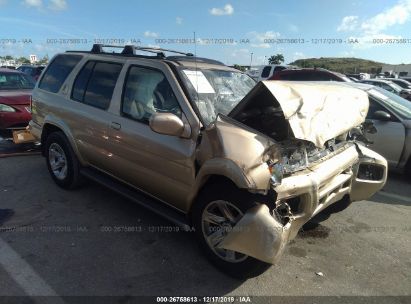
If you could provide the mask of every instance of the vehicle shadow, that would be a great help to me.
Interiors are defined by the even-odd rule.
[[[211,294],[215,296],[224,295],[231,292],[244,282],[226,275],[213,266],[201,252],[200,248],[197,244],[193,231],[186,232],[180,231],[178,227],[131,201],[125,199],[97,184],[90,182],[90,191],[102,193],[104,197],[117,198],[96,202],[87,202],[87,208],[95,208],[104,209],[104,213],[115,215],[112,219],[106,218],[105,225],[113,227],[138,227],[142,231],[138,233],[123,233],[123,236],[133,243],[132,249],[138,258],[128,265],[133,275],[124,277],[118,284],[128,287],[130,295],[156,295],[163,294],[175,296],[188,295],[208,296]],[[119,222],[117,216],[122,219]]]
[[[16,154],[29,154],[38,153],[40,150],[40,145],[34,143],[30,143],[16,144],[13,141],[13,135],[11,131],[7,130],[0,130],[0,155],[4,157],[5,156]]]
[[[390,171],[388,175],[387,182],[383,189],[378,192],[368,200],[378,203],[397,205],[411,206],[411,190],[410,183],[411,185],[411,180],[407,178],[404,174],[397,172],[392,172]]]
[[[225,275],[209,263],[198,247],[193,232],[178,231],[176,226],[133,202],[128,200],[106,188],[90,181],[83,187],[74,191],[65,191],[54,184],[50,177],[42,160],[31,163],[26,162],[24,175],[19,175],[16,180],[7,180],[6,184],[20,184],[22,177],[29,182],[22,193],[15,187],[8,187],[4,199],[4,208],[12,208],[15,213],[8,223],[19,223],[30,228],[27,233],[8,231],[1,232],[0,236],[6,240],[14,250],[28,262],[32,268],[62,296],[156,296],[160,295],[177,296],[214,296],[225,295],[234,290],[244,282]],[[35,216],[34,211],[38,212],[47,211],[47,216]],[[34,210],[33,205],[39,207]]]

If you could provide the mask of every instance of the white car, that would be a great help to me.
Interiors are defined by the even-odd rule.
[[[260,81],[269,79],[270,77],[274,75],[275,72],[281,71],[289,68],[293,68],[292,66],[284,65],[278,65],[273,64],[269,65],[253,66],[245,73],[248,75],[256,81]]]

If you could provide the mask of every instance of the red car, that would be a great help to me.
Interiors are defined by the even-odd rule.
[[[342,74],[324,69],[318,68],[302,68],[298,69],[288,69],[278,72],[272,76],[269,80],[281,80],[302,81],[331,81],[348,82],[352,82],[348,77]]]
[[[19,71],[0,68],[0,129],[20,129],[26,127],[31,119],[30,106],[31,94],[35,84],[33,79],[29,76]]]

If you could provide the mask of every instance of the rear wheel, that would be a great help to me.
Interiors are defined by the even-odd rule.
[[[72,189],[78,187],[81,182],[81,177],[79,171],[80,166],[76,156],[69,142],[63,132],[59,131],[50,134],[47,138],[45,144],[45,153],[47,166],[50,174],[56,184],[65,189]]]
[[[196,235],[201,248],[210,261],[221,270],[230,275],[237,278],[243,279],[259,275],[272,265],[261,261],[254,258],[235,251],[218,248],[218,246],[228,233],[249,209],[255,205],[252,195],[245,191],[242,191],[233,184],[228,182],[221,182],[223,183],[213,184],[202,190],[196,203],[193,208],[192,217]]]
[[[411,155],[404,169],[404,172],[408,179],[411,180]]]

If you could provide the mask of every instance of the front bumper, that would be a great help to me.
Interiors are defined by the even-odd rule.
[[[335,156],[309,169],[283,179],[281,184],[274,189],[278,193],[276,205],[286,202],[290,207],[292,214],[286,224],[276,216],[272,214],[267,206],[262,204],[250,209],[220,244],[219,247],[243,253],[268,263],[274,264],[281,256],[288,241],[294,239],[301,227],[314,216],[332,204],[337,203],[348,194],[352,200],[360,200],[368,198],[384,186],[387,176],[387,162],[383,157],[365,147],[353,145]],[[366,165],[366,169],[377,165],[379,169],[378,180],[364,179],[374,177],[361,172],[361,178],[358,178],[362,165]]]

